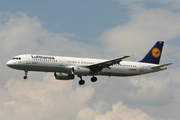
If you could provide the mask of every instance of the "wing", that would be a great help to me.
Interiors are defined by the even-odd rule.
[[[111,65],[118,64],[124,59],[129,57],[131,56],[123,56],[123,57],[110,60],[109,60],[102,62],[87,66],[90,70],[96,72],[100,71],[104,68],[110,68]]]
[[[158,65],[160,66],[150,67],[153,69],[157,69],[170,65],[174,63],[166,63],[168,64]]]

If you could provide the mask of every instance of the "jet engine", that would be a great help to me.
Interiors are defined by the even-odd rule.
[[[73,75],[62,73],[56,73],[55,71],[54,75],[57,80],[67,80],[74,79],[75,76]]]
[[[90,75],[91,72],[90,69],[82,67],[73,67],[71,73],[75,75]]]

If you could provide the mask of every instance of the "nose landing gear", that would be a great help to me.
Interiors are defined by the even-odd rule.
[[[25,71],[25,76],[22,78],[27,79],[27,75],[28,71],[27,70],[23,70]]]

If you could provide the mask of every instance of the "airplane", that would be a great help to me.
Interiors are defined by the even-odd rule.
[[[143,59],[137,62],[133,61],[124,61],[124,59],[129,57],[131,56],[124,56],[117,58],[108,60],[104,59],[83,58],[75,57],[54,56],[46,55],[29,54],[17,55],[7,62],[7,66],[11,68],[25,71],[25,74],[24,79],[27,79],[27,75],[28,71],[50,72],[54,72],[55,79],[60,80],[71,80],[75,78],[76,75],[80,78],[79,83],[79,85],[84,85],[86,81],[81,78],[84,76],[92,76],[91,81],[96,83],[97,79],[96,75],[109,76],[119,76],[123,77],[128,76],[133,76],[151,73],[161,71],[167,69],[167,66],[173,64],[171,63],[170,63],[159,65],[160,60],[164,43],[164,41],[157,41],[156,43],[146,55]]]

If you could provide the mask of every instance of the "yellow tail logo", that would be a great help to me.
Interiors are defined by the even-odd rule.
[[[155,58],[159,58],[161,54],[161,52],[159,48],[153,48],[151,52],[153,57]]]

